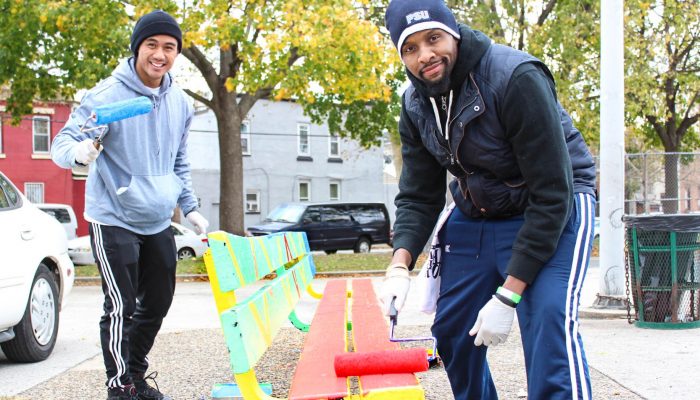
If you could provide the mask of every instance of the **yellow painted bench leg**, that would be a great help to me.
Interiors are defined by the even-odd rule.
[[[252,369],[244,373],[238,374],[234,374],[235,380],[245,400],[281,400],[281,399],[270,396],[263,392],[260,386],[253,370]]]
[[[319,293],[314,290],[311,284],[310,283],[307,287],[307,293],[309,293],[313,298],[320,299],[323,297],[322,293]]]
[[[234,292],[222,292],[219,288],[219,283],[211,253],[211,249],[207,249],[204,254],[203,259],[204,257],[205,264],[216,305],[218,314],[220,315],[225,311],[236,305],[236,297]]]

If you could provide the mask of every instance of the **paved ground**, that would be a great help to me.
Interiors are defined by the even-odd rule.
[[[594,398],[615,399],[697,399],[700,392],[700,329],[664,330],[642,329],[627,323],[620,313],[612,313],[613,319],[582,318],[581,329],[591,370]],[[91,399],[104,397],[103,381],[104,375],[99,347],[97,322],[101,311],[101,291],[97,286],[84,286],[75,288],[63,312],[57,345],[53,355],[42,363],[26,365],[10,364],[0,352],[0,399]],[[230,380],[227,356],[208,282],[178,283],[175,301],[152,353],[152,367],[160,372],[159,384],[178,399],[207,399],[212,384]],[[489,359],[499,392],[503,399],[525,399],[526,387],[517,329],[506,344],[490,350]],[[279,396],[284,396],[286,382],[291,373],[302,337],[292,329],[284,329],[273,346],[268,363],[259,367],[259,375],[273,383]],[[409,335],[428,333],[431,317],[414,310],[416,305],[409,300],[407,307],[401,314],[399,332]],[[446,400],[451,398],[443,368],[421,375],[429,399]],[[597,315],[587,308],[594,300],[598,285],[598,270],[595,263],[589,271],[582,297],[582,315]],[[309,320],[313,314],[315,302],[309,298],[301,301],[300,318]],[[326,281],[320,280],[313,285],[320,291]]]

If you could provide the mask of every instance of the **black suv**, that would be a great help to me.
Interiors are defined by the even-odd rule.
[[[373,244],[390,243],[390,219],[385,205],[381,203],[334,203],[284,203],[275,208],[260,224],[248,228],[248,233],[254,236],[258,236],[281,231],[301,231],[306,232],[311,250],[324,250],[328,255],[343,249],[352,249],[357,253],[365,253],[369,252]]]

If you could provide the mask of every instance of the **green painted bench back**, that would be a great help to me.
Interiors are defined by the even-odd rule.
[[[298,259],[310,252],[305,232],[281,232],[264,236],[250,237],[244,237],[228,234],[226,240],[221,240],[217,238],[209,238],[209,244],[219,282],[221,292],[233,291],[239,288],[255,282],[279,268],[293,263]]]
[[[222,325],[234,373],[243,373],[251,369],[264,353],[310,283],[315,275],[315,267],[310,253],[306,234],[302,232],[285,232],[259,237],[243,237],[227,234],[226,240],[208,239],[221,292],[235,290],[255,282],[272,272],[277,270],[278,276],[274,279],[265,283],[260,289],[220,315]]]

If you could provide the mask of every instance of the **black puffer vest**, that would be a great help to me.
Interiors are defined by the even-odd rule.
[[[520,214],[524,211],[528,203],[528,189],[522,176],[510,143],[507,139],[497,111],[504,96],[512,75],[518,66],[524,63],[537,63],[551,78],[551,74],[543,63],[531,55],[502,45],[492,44],[455,94],[456,98],[452,110],[454,116],[450,122],[450,146],[440,133],[428,99],[420,95],[413,86],[409,87],[404,95],[404,106],[413,124],[417,127],[425,146],[443,167],[447,168],[456,178],[449,184],[454,200],[462,212],[474,218],[504,218]],[[594,194],[595,176],[595,165],[581,134],[574,126],[570,117],[559,104],[561,120],[573,169],[574,191]]]

